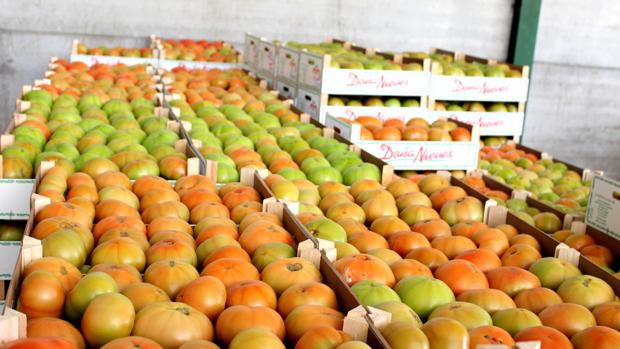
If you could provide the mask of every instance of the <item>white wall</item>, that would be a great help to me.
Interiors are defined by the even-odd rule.
[[[524,143],[548,151],[555,156],[578,165],[604,170],[613,178],[620,178],[620,94],[620,60],[616,58],[620,56],[620,2],[609,0],[593,0],[586,3],[578,0],[544,0],[541,12],[533,75],[527,112]]]

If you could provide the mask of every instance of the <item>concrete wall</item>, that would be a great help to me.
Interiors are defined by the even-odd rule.
[[[620,53],[620,2],[609,0],[593,0],[586,3],[578,0],[545,0],[542,7],[525,131],[524,144],[546,150],[556,157],[584,167],[603,169],[612,177],[620,179],[620,85],[620,60],[616,59]]]
[[[249,31],[270,38],[303,41],[319,41],[328,36],[345,38],[366,46],[398,50],[414,49],[425,50],[432,46],[449,48],[492,58],[505,59],[512,15],[512,0],[472,0],[468,1],[450,0],[386,1],[324,0],[305,1],[197,0],[173,1],[158,0],[56,1],[32,0],[26,1],[0,0],[0,97],[1,127],[13,110],[13,103],[21,86],[41,77],[50,56],[67,56],[72,38],[77,38],[92,46],[104,45],[144,46],[150,33],[168,37],[214,38],[241,44],[244,32]],[[620,3],[612,0],[592,0],[586,6],[580,0],[544,0],[535,63],[533,72],[524,143],[550,152],[557,157],[579,165],[605,169],[620,179],[620,140],[612,131],[620,129],[620,124],[614,116],[620,102],[620,60],[614,59],[620,52]]]

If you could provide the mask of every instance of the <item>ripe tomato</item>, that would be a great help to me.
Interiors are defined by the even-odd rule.
[[[547,326],[536,326],[534,327],[530,327],[523,330],[514,336],[514,340],[517,342],[524,341],[541,341],[541,349],[573,349],[573,346],[567,337],[559,331]]]
[[[104,345],[101,349],[163,349],[159,344],[150,339],[142,337],[136,336],[125,337],[116,339],[111,341]]]
[[[81,328],[87,343],[92,347],[100,347],[109,342],[115,339],[125,337],[130,335],[134,325],[135,311],[131,302],[128,298],[118,293],[107,293],[96,296],[88,305],[81,319]]]
[[[187,304],[193,307],[197,310],[205,314],[211,321],[215,321],[217,317],[225,307],[227,296],[225,285],[218,279],[212,276],[202,276],[192,281],[180,290],[175,301]]]
[[[337,330],[341,330],[343,325],[344,316],[340,311],[330,308],[317,305],[303,305],[296,308],[288,314],[285,321],[286,337],[291,343],[296,343],[303,334],[312,328],[319,325],[332,327]]]
[[[261,306],[265,306],[276,310],[277,300],[275,291],[265,282],[257,280],[246,280],[248,281],[243,281],[230,285],[226,291],[226,308],[235,305]]]
[[[339,309],[335,292],[325,284],[318,282],[308,282],[310,283],[298,284],[289,287],[279,297],[277,305],[277,311],[285,318],[293,310],[298,306],[310,304],[315,305],[319,305],[335,309]]]
[[[43,270],[38,270],[32,272],[23,280],[19,297],[17,310],[25,314],[28,318],[49,317],[61,317],[65,293],[62,283],[50,272]]]
[[[235,305],[224,310],[217,319],[216,326],[216,337],[223,343],[228,345],[236,335],[244,330],[252,328],[262,328],[268,330],[274,334],[280,339],[284,338],[285,328],[283,320],[275,310],[265,307],[251,307],[243,305]]]
[[[144,273],[144,281],[159,287],[166,292],[171,299],[174,299],[180,290],[192,281],[198,278],[199,274],[193,266],[187,263],[171,261],[159,261],[149,266]]]
[[[79,349],[85,349],[85,343],[80,331],[67,321],[61,319],[50,317],[39,317],[41,318],[29,319],[27,322],[27,338],[54,337],[63,339],[69,342]]]
[[[282,259],[273,262],[263,269],[261,276],[261,280],[265,282],[275,290],[276,294],[280,295],[288,288],[297,284],[304,284],[310,282],[320,282],[322,279],[320,271],[310,262],[304,259],[296,257],[291,258]]]
[[[51,337],[43,337],[41,338],[29,338],[21,339],[6,343],[2,347],[2,349],[77,349],[77,347],[71,343],[64,339]]]
[[[387,264],[378,258],[367,254],[360,254],[356,255],[348,256],[338,260],[333,265],[342,276],[349,286],[351,286],[360,281],[368,279],[378,281],[383,283],[390,287],[394,286],[395,282],[395,278],[391,270]]]
[[[51,272],[61,283],[66,293],[70,291],[75,286],[82,276],[78,268],[61,258],[55,257],[44,257],[39,259],[38,259],[31,262],[27,265],[22,274],[22,278],[25,279],[30,274],[35,271],[40,270]]]
[[[142,309],[136,316],[132,335],[145,337],[153,340],[158,343],[165,349],[174,349],[180,347],[184,342],[195,339],[200,339],[211,340],[213,337],[213,327],[209,319],[202,313],[190,306],[182,303],[174,302],[161,302],[149,305]]]

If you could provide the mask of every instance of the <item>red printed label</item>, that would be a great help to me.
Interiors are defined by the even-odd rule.
[[[382,155],[379,157],[383,160],[405,159],[410,160],[413,164],[426,162],[443,161],[453,158],[453,150],[433,151],[422,145],[415,149],[394,149],[390,144],[382,144],[381,149]]]
[[[383,89],[390,88],[407,86],[409,82],[405,79],[399,79],[391,80],[387,79],[383,74],[377,79],[370,77],[361,77],[357,74],[351,71],[348,75],[348,80],[346,86],[350,87],[361,86],[373,86],[378,89]]]

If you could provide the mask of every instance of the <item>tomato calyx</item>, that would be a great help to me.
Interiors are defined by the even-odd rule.
[[[189,316],[190,314],[190,310],[186,307],[179,307],[174,310],[177,311],[181,313],[186,316]]]
[[[303,265],[299,263],[292,263],[287,265],[287,270],[294,272],[299,271],[303,269]]]

